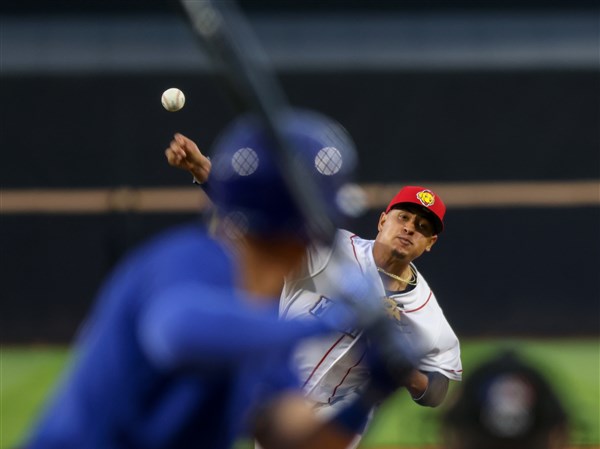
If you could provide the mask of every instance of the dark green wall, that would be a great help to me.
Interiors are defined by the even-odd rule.
[[[514,71],[502,72],[308,72],[283,74],[282,79],[292,103],[331,114],[347,127],[356,140],[362,161],[359,177],[362,182],[452,182],[522,180],[600,180],[599,103],[600,93],[598,71]],[[205,149],[234,112],[213,79],[206,74],[140,75],[136,74],[104,75],[2,76],[0,91],[2,165],[0,169],[3,191],[18,188],[75,188],[129,186],[189,186],[189,177],[166,166],[163,151],[175,130],[190,135]],[[546,335],[596,334],[600,315],[600,209],[596,207],[537,207],[499,208],[449,209],[446,230],[432,253],[418,261],[458,333],[462,335],[523,334]],[[111,214],[99,215],[23,215],[3,213],[0,232],[2,287],[0,338],[4,341],[64,341],[70,339],[91,303],[102,279],[125,251],[162,228],[194,217],[190,215]],[[163,90],[174,85],[185,91],[188,104],[176,115],[162,110],[159,99]],[[354,225],[354,230],[366,237],[374,237],[378,211],[372,211]]]

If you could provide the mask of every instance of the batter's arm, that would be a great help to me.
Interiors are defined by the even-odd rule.
[[[242,358],[262,354],[266,351],[278,351],[287,350],[297,344],[301,339],[330,332],[328,325],[321,321],[304,321],[296,320],[284,322],[259,310],[243,306],[229,290],[198,283],[186,283],[156,293],[145,303],[140,315],[137,332],[141,348],[150,361],[159,368],[170,370],[185,366],[202,365],[206,363],[216,366],[239,362]]]

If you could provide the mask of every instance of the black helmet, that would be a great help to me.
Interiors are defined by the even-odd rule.
[[[464,382],[453,402],[446,410],[442,418],[442,429],[450,439],[461,441],[455,447],[467,449],[548,449],[549,439],[563,437],[566,441],[567,415],[561,402],[549,384],[535,368],[524,362],[512,351],[505,351],[478,367]]]

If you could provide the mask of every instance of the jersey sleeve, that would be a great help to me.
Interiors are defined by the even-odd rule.
[[[419,370],[430,372],[438,372],[452,380],[458,381],[462,380],[462,366],[459,340],[446,319],[440,309],[439,332],[437,340],[435,345],[422,359],[419,366]]]

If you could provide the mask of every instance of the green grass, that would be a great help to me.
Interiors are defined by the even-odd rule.
[[[465,376],[484,359],[504,347],[514,347],[543,371],[563,399],[572,419],[572,445],[600,445],[600,362],[599,341],[595,339],[536,340],[532,339],[513,339],[509,340],[464,340],[462,344],[463,364]],[[69,352],[66,348],[43,347],[3,347],[0,351],[0,449],[11,449],[22,440],[54,386],[68,360]],[[431,409],[416,406],[404,392],[400,392],[384,405],[376,417],[363,443],[363,448],[373,448],[381,446],[423,446],[438,444],[437,417],[444,409]]]
[[[68,359],[68,352],[65,348],[30,347],[1,347],[0,352],[0,449],[7,449],[15,447],[40,409],[42,403],[51,391],[53,385],[57,380]]]
[[[465,379],[476,366],[502,348],[513,348],[541,370],[560,396],[571,417],[572,424],[571,441],[572,445],[600,445],[600,342],[596,339],[587,339],[583,340],[569,339],[562,340],[509,339],[505,340],[462,340],[462,359]],[[434,445],[439,443],[437,419],[443,411],[443,407],[434,409],[416,406],[405,392],[400,392],[383,406],[362,443],[365,448],[399,445],[414,446]],[[458,385],[453,383],[449,396]]]

